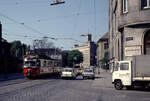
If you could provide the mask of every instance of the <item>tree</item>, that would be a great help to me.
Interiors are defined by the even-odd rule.
[[[11,55],[16,57],[25,55],[26,51],[31,50],[28,48],[30,47],[25,44],[22,44],[21,41],[14,41],[12,42],[11,43]]]
[[[20,56],[21,56],[21,47],[22,45],[20,41],[13,41],[11,44],[11,55],[13,56],[17,56],[15,57]]]
[[[43,38],[40,40],[34,40],[33,43],[33,49],[44,49],[53,48],[54,46],[53,42],[50,42],[46,39],[48,38]]]
[[[73,63],[78,64],[82,62],[83,62],[83,55],[80,51],[76,50],[71,50],[73,51],[69,52],[67,60],[68,60],[68,62],[69,66],[73,66]]]
[[[104,57],[101,61],[101,66],[102,68],[107,70],[108,68],[109,70],[108,60],[109,62],[109,54],[110,53],[106,52],[104,53]]]

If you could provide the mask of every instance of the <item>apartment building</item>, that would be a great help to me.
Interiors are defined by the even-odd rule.
[[[112,62],[118,60],[130,60],[132,56],[139,55],[150,55],[150,0],[109,0],[109,44],[110,42],[109,47],[110,59]]]
[[[97,66],[101,68],[102,63],[101,62],[104,57],[106,53],[109,53],[109,42],[108,44],[109,37],[109,33],[107,33],[103,35],[97,42]]]

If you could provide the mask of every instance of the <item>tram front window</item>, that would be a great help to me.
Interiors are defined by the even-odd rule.
[[[24,65],[27,66],[35,66],[35,61],[26,61]]]

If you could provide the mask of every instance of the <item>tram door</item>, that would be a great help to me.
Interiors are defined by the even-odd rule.
[[[145,50],[144,51],[145,55],[150,55],[150,32],[149,30],[145,36],[144,42]]]

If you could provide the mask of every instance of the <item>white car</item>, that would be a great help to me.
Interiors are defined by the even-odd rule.
[[[89,78],[93,80],[95,79],[95,76],[94,69],[87,68],[85,69],[84,70],[82,74],[83,75],[83,79]]]
[[[63,68],[61,75],[61,78],[70,78],[75,79],[76,78],[76,74],[73,68]]]

